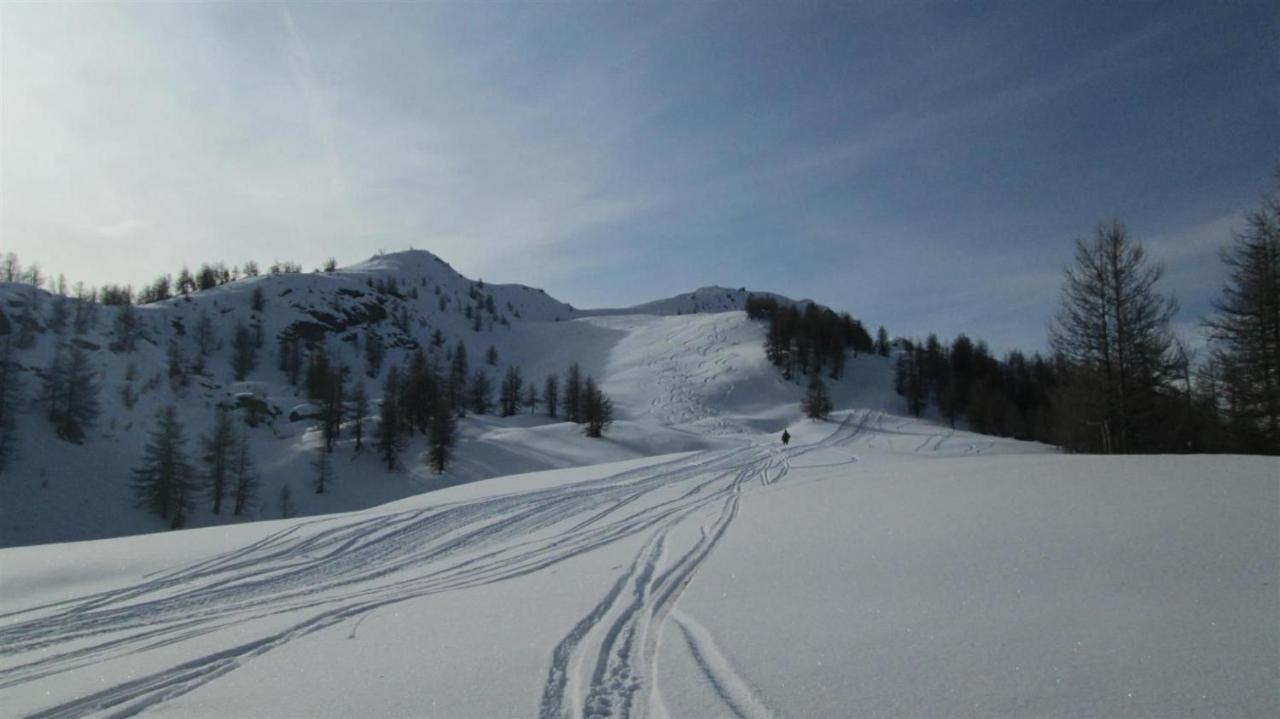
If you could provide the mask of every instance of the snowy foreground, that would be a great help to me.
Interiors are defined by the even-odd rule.
[[[79,543],[0,551],[0,715],[157,714],[181,716],[577,716],[599,714],[673,716],[1278,716],[1280,677],[1280,480],[1275,459],[1239,457],[1100,458],[1056,455],[1039,446],[985,438],[866,409],[844,413],[827,424],[799,422],[787,449],[772,435],[740,435],[723,448],[481,481],[353,513]]]

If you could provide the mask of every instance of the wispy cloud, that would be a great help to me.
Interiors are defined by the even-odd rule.
[[[287,5],[280,5],[279,16],[286,31],[287,39],[285,54],[291,72],[305,103],[308,116],[317,139],[323,147],[329,174],[329,190],[334,197],[344,197],[346,188],[346,183],[336,142],[332,117],[317,74],[308,43],[300,31]]]

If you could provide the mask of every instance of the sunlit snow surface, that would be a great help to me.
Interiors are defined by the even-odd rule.
[[[865,408],[845,412],[828,423],[796,422],[790,447],[771,435],[739,435],[733,447],[477,482],[355,513],[81,543],[4,550],[4,615],[0,622],[0,711],[7,715],[127,714],[144,711],[186,716],[804,715],[911,716],[976,715],[1275,716],[1280,606],[1277,591],[1277,479],[1275,460],[1240,457],[1089,458],[1050,454],[1041,446],[985,438]]]
[[[0,541],[13,544],[157,531],[164,523],[134,508],[127,482],[155,408],[176,399],[192,437],[205,429],[215,403],[247,388],[231,381],[225,358],[210,359],[209,374],[176,396],[160,386],[129,409],[118,402],[128,363],[156,372],[175,321],[213,313],[224,338],[255,284],[272,289],[263,319],[268,338],[313,311],[354,306],[373,275],[393,273],[422,296],[403,302],[422,343],[434,327],[466,341],[474,364],[492,343],[502,357],[538,380],[577,361],[616,401],[618,420],[604,440],[586,439],[575,425],[537,416],[465,419],[456,461],[445,476],[434,475],[417,460],[423,441],[411,445],[400,471],[388,472],[371,451],[356,455],[348,431],[336,451],[335,480],[324,496],[306,491],[318,438],[313,428],[281,419],[252,433],[268,517],[280,488],[291,484],[301,518],[248,523],[200,510],[193,530],[0,550],[0,716],[458,716],[1125,716],[1280,717],[1280,464],[1258,457],[1082,457],[903,417],[888,358],[857,357],[831,389],[838,411],[828,423],[799,419],[800,382],[785,382],[763,356],[764,326],[733,310],[745,293],[715,287],[627,310],[579,312],[529,287],[490,287],[512,322],[476,332],[458,310],[473,284],[427,253],[401,253],[331,274],[261,278],[141,310],[154,337],[133,355],[93,352],[104,386],[104,419],[83,447],[55,440],[38,416],[23,417],[18,464],[0,482]],[[275,405],[302,402],[279,371],[268,366],[249,384]],[[47,336],[23,357],[29,367],[46,367],[55,343]],[[355,368],[363,364],[355,346],[333,341],[329,350]],[[91,340],[106,347],[106,321]],[[456,301],[443,311],[436,290]]]

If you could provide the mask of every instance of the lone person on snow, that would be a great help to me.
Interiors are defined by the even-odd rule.
[[[786,446],[789,442],[791,436],[788,431],[784,429],[784,431],[781,437],[782,443]]]

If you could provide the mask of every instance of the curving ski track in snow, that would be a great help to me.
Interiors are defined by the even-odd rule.
[[[75,716],[93,713],[128,716],[187,693],[286,643],[346,622],[357,623],[378,609],[420,597],[500,582],[540,570],[622,540],[639,538],[641,547],[630,567],[605,591],[599,602],[552,650],[538,713],[542,716],[644,716],[655,698],[656,657],[665,626],[682,592],[730,528],[747,488],[775,484],[787,474],[792,459],[819,448],[851,443],[866,431],[872,412],[853,413],[825,439],[807,446],[748,445],[728,450],[707,451],[581,483],[375,516],[361,515],[303,521],[239,549],[171,571],[155,574],[132,586],[0,615],[0,691],[29,682],[266,619],[289,618],[246,641],[42,710],[35,717]],[[688,617],[679,630],[730,714],[755,715],[764,704],[741,678],[729,673],[727,661]]]

